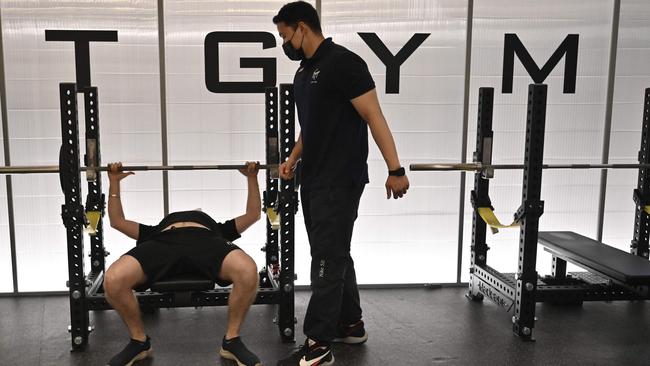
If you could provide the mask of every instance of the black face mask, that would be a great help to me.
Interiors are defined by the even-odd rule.
[[[282,45],[283,50],[285,54],[290,60],[297,61],[301,61],[305,59],[305,57],[304,53],[302,49],[302,44],[304,40],[304,33],[303,35],[303,39],[302,39],[300,47],[297,49],[293,48],[292,44],[291,43],[292,38],[295,36],[296,32],[294,32],[294,33],[290,39]]]

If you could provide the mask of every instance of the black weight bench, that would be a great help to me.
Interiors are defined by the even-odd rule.
[[[201,297],[202,295],[215,289],[215,282],[200,276],[193,274],[183,274],[168,278],[164,278],[150,285],[150,289],[153,294],[157,293],[162,295],[164,299],[158,300],[164,303],[170,302],[171,307],[199,306],[196,303],[197,296]],[[154,308],[165,307],[163,306],[157,306],[151,307],[146,304],[141,304],[141,308],[144,313],[154,313]]]
[[[156,282],[151,285],[151,290],[155,292],[178,292],[201,291],[211,290],[215,288],[215,282],[200,276],[189,274],[184,274],[168,278],[162,279]]]
[[[551,254],[566,261],[591,270],[624,284],[631,285],[650,285],[650,261],[607,245],[576,233],[564,231],[560,232],[539,232],[538,241]]]

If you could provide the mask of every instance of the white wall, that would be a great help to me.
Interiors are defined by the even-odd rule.
[[[368,1],[349,0],[345,1],[324,1],[321,9],[325,34],[360,55],[368,64],[376,84],[382,109],[391,127],[402,163],[428,162],[432,159],[451,162],[461,160],[466,23],[467,5],[466,1],[442,0],[424,2]],[[409,173],[411,188],[403,200],[386,200],[385,185],[387,167],[375,143],[371,138],[369,161],[370,184],[366,188],[361,204],[352,244],[358,280],[363,283],[455,282],[458,240],[458,219],[460,192],[458,173],[446,174]],[[415,33],[432,33],[401,67],[399,94],[385,94],[386,67],[359,36],[357,32],[372,32],[377,34],[393,54],[397,53]]]
[[[204,41],[207,34],[214,31],[265,31],[277,35],[277,30],[271,19],[286,1],[215,1],[211,0],[193,1],[165,0],[165,10],[168,128],[169,164],[238,164],[247,161],[265,161],[265,117],[264,94],[214,94],[205,87]],[[194,171],[190,172],[171,172],[169,181],[170,195],[170,211],[201,208],[220,222],[245,213],[247,191],[246,178],[237,172]],[[226,81],[260,81],[262,76],[261,69],[239,69],[239,57],[274,57],[278,59],[278,83],[291,83],[298,64],[287,59],[281,49],[282,40],[276,36],[277,47],[263,50],[259,43],[220,45],[220,77]],[[255,259],[259,267],[263,267],[265,258],[260,250],[266,242],[265,224],[261,222],[251,227],[236,243]],[[296,218],[296,264],[299,284],[307,284],[309,277],[309,251],[301,215]],[[258,174],[261,190],[265,189],[264,172]]]
[[[0,181],[0,292],[9,292],[13,291],[13,281],[9,234],[7,196],[5,180],[3,177]],[[4,150],[3,147],[0,151],[0,161],[4,162]],[[0,138],[3,138],[3,132],[0,127]],[[2,120],[2,116],[0,116],[0,123]]]
[[[92,83],[98,87],[103,162],[122,160],[134,164],[161,164],[157,23],[155,2],[120,1],[116,2],[91,2],[78,0],[61,2],[45,1],[5,1],[1,3],[5,64],[10,150],[13,165],[37,165],[58,164],[60,138],[58,83],[75,81],[73,42],[45,42],[44,29],[113,29],[119,32],[119,43],[94,43],[90,46]],[[41,291],[64,290],[67,277],[67,252],[64,227],[60,215],[63,200],[58,177],[54,175],[26,175],[12,177],[15,209],[18,291]],[[160,173],[148,173],[126,180],[123,189],[125,211],[129,217],[139,221],[152,221],[162,215],[162,187]],[[107,230],[105,241],[111,262],[133,244],[111,230]],[[82,117],[80,117],[80,137],[84,133]],[[80,98],[79,113],[83,117],[83,102]]]
[[[639,148],[643,114],[644,90],[650,87],[650,2],[643,0],[625,0],[621,5],[614,98],[612,113],[612,127],[610,151],[610,159],[612,163],[637,161]],[[638,171],[630,170],[616,170],[608,173],[605,219],[603,229],[603,242],[629,252],[630,241],[633,237],[634,211],[634,203],[632,199],[632,191],[637,187]]]
[[[44,29],[110,29],[119,31],[119,43],[91,43],[92,83],[99,87],[102,162],[121,161],[130,164],[162,164],[157,1],[7,0],[0,2],[5,62],[10,151],[13,165],[57,164],[59,143],[58,83],[75,80],[72,42],[44,42]],[[504,33],[516,33],[540,67],[569,33],[580,33],[576,94],[562,94],[563,60],[545,81],[549,86],[546,132],[545,163],[601,162],[613,0],[549,0],[475,0],[469,111],[468,159],[474,150],[478,87],[495,86],[495,163],[520,163],[523,158],[527,86],[533,81],[516,58],[513,94],[501,94]],[[365,58],[375,79],[382,108],[393,131],[403,165],[435,161],[455,162],[461,159],[467,1],[450,0],[414,1],[368,0],[322,0],[323,33]],[[260,94],[214,94],[205,89],[204,38],[211,31],[266,31],[277,34],[271,18],[287,0],[254,1],[198,0],[164,0],[167,127],[169,164],[230,163],[264,159],[264,97]],[[385,200],[385,163],[371,138],[369,164],[371,181],[364,194],[352,244],[360,283],[455,282],[459,224],[460,173],[409,173],[412,187],[405,200]],[[19,291],[64,290],[67,276],[65,232],[60,217],[61,193],[57,176],[52,175],[13,176]],[[650,83],[650,3],[644,0],[622,0],[614,99],[610,159],[614,162],[634,162],[638,151],[643,91]],[[542,196],[547,204],[539,225],[542,230],[573,230],[592,237],[596,235],[600,173],[596,171],[544,171]],[[220,221],[244,212],[246,180],[236,172],[195,172],[169,173],[170,210],[202,208]],[[616,171],[609,174],[604,229],[605,241],[626,250],[632,236],[633,208],[631,193],[636,184],[636,171]],[[122,194],[127,217],[153,225],[163,216],[162,174],[141,172],[124,180]],[[285,58],[276,35],[277,48],[262,50],[258,43],[221,45],[221,77],[225,80],[259,81],[261,71],[239,68],[239,57],[277,57],[278,83],[290,82],[298,64]],[[400,94],[385,94],[385,66],[356,33],[376,32],[394,54],[417,32],[432,33],[401,67]],[[508,220],[521,203],[521,172],[500,172],[491,183],[491,197],[499,217]],[[489,264],[505,272],[516,272],[518,233],[515,229],[489,237]],[[0,183],[0,292],[12,291],[4,177]],[[296,219],[296,266],[300,285],[309,283],[309,248],[300,211]],[[264,225],[259,223],[237,242],[262,265],[263,261]],[[105,238],[109,264],[135,244],[107,226]],[[462,277],[467,279],[471,225],[469,198],[473,180],[469,174],[466,185]],[[540,250],[538,271],[550,272],[550,257]]]
[[[473,38],[468,157],[475,150],[478,87],[495,87],[493,123],[494,137],[493,163],[523,163],[524,151],[528,85],[534,83],[519,60],[515,57],[513,94],[502,94],[501,87],[504,33],[516,33],[540,68],[549,58],[568,34],[580,34],[576,92],[572,94],[563,94],[564,59],[560,62],[545,81],[548,86],[544,163],[599,163],[601,158],[608,65],[608,55],[613,6],[611,0],[581,1],[568,2],[560,0],[540,2],[509,0],[489,0],[475,2]],[[570,230],[594,237],[596,233],[600,173],[596,171],[556,171],[546,170],[543,174],[541,195],[545,203],[544,213],[540,220],[540,230]],[[490,196],[497,216],[509,222],[521,203],[522,171],[501,171],[490,183]],[[488,264],[503,272],[517,272],[519,236],[519,229],[510,229],[493,236],[488,233]],[[466,199],[463,279],[468,279],[469,247],[471,240],[471,204]],[[538,273],[549,273],[551,269],[549,255],[540,248],[538,255]],[[467,181],[468,193],[473,187],[473,175]]]

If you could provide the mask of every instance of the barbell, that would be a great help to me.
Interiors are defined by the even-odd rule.
[[[168,165],[164,166],[123,166],[121,171],[176,171],[199,170],[236,170],[245,169],[247,165]],[[50,166],[8,166],[0,167],[0,174],[4,175],[13,174],[28,174],[51,173],[58,173],[61,168],[57,165],[52,165]],[[108,171],[109,167],[103,166],[101,167],[80,167],[80,171]],[[258,164],[258,169],[277,169],[279,165],[275,164],[264,165],[263,164]]]
[[[475,163],[438,163],[410,164],[410,171],[475,171],[498,170],[521,170],[526,167],[522,164],[483,164]],[[542,169],[627,169],[643,169],[650,168],[650,164],[630,164],[625,163],[621,164],[542,164]]]

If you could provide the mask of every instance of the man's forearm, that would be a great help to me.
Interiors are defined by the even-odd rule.
[[[380,150],[389,170],[394,170],[400,168],[400,163],[395,143],[392,134],[384,117],[379,115],[375,120],[368,123],[374,140]]]
[[[125,218],[121,202],[120,191],[120,181],[111,181],[109,187],[108,210],[109,220],[111,224],[113,224]]]
[[[247,214],[257,215],[261,215],[261,201],[259,185],[256,177],[248,177],[248,194],[246,210]]]
[[[294,162],[299,160],[302,154],[303,145],[302,142],[302,136],[300,133],[298,140],[297,140],[289,158],[294,161]]]

